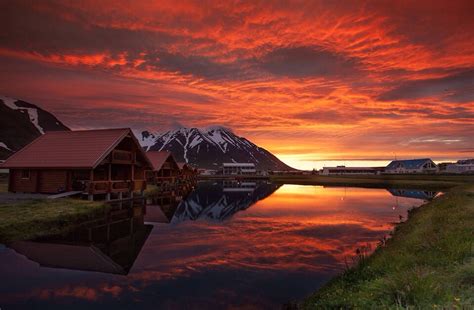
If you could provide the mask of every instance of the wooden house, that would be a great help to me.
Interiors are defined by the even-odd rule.
[[[195,183],[197,174],[197,170],[188,164],[184,162],[177,162],[178,166],[180,170],[180,181],[185,184],[191,184]]]
[[[39,137],[31,143],[8,158],[2,167],[10,169],[9,182],[9,191],[14,192],[47,193],[57,193],[75,191],[87,194],[89,199],[93,200],[95,196],[103,196],[107,201],[114,197],[123,198],[123,193],[131,197],[135,191],[142,191],[146,188],[145,171],[151,168],[150,162],[130,129],[119,129],[49,132]]]
[[[177,180],[180,176],[180,171],[178,165],[176,161],[170,152],[164,151],[150,151],[145,153],[152,165],[152,169],[146,172],[146,180],[151,184],[157,185],[162,188],[173,188],[176,186]]]
[[[438,168],[436,164],[432,160],[428,158],[422,158],[424,159],[400,160],[394,160],[384,169],[384,173],[389,174],[416,174],[414,173],[423,174],[421,173],[428,174],[438,173]]]

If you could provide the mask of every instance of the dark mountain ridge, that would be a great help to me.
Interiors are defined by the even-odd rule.
[[[0,96],[0,160],[4,160],[12,154],[25,146],[44,133],[50,131],[63,131],[71,130],[60,121],[52,114],[44,110],[33,104],[24,101],[11,98],[4,96]]]

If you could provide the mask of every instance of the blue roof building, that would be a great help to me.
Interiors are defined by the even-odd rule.
[[[396,160],[391,162],[385,169],[385,173],[395,174],[414,173],[434,173],[438,172],[438,168],[436,164],[432,160],[428,158],[422,158],[424,159],[401,160]]]

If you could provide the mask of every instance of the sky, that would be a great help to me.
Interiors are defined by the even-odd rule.
[[[349,162],[360,160],[367,164],[399,158],[430,157],[439,160],[474,157],[474,1],[153,1],[12,1],[0,0],[0,94],[31,102],[51,112],[72,129],[123,127],[161,131],[183,127],[224,126],[272,152],[287,163],[297,168],[309,168],[331,162]]]

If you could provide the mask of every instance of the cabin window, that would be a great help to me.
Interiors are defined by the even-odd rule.
[[[21,170],[21,179],[30,179],[30,170]]]

